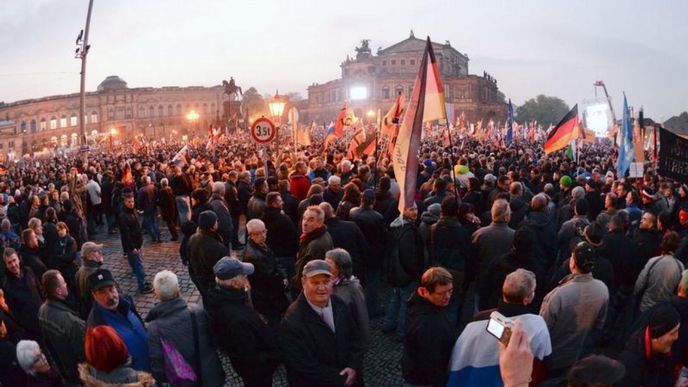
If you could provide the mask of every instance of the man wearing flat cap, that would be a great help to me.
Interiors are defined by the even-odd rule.
[[[608,288],[602,281],[593,278],[592,272],[596,262],[596,252],[588,242],[580,242],[575,247],[569,260],[569,266],[571,274],[563,279],[558,286],[545,296],[540,312],[547,325],[550,333],[553,354],[545,359],[545,366],[552,377],[565,376],[569,369],[573,365],[580,355],[588,335],[595,331],[603,328],[606,317],[609,298]]]
[[[254,273],[254,266],[250,263],[244,263],[235,258],[223,257],[213,267],[216,283],[208,289],[204,305],[212,319],[212,329],[217,341],[218,347],[229,356],[233,367],[242,378],[245,386],[250,387],[268,387],[272,385],[272,376],[279,362],[277,342],[272,331],[265,322],[253,308],[248,291],[250,285],[247,276]]]
[[[361,371],[365,347],[361,336],[352,317],[343,301],[332,296],[332,274],[330,265],[326,261],[317,259],[310,261],[304,266],[301,279],[303,291],[288,309],[282,322],[279,341],[286,367],[289,384],[293,386],[349,386],[362,385]]]
[[[120,336],[124,342],[131,357],[131,367],[136,370],[150,372],[150,364],[147,340],[147,333],[142,319],[138,313],[132,300],[127,296],[121,297],[116,283],[110,270],[98,269],[88,277],[91,293],[95,302],[86,322],[86,329],[102,325],[107,325],[113,328]]]

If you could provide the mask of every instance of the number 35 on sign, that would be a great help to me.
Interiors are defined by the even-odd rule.
[[[257,119],[251,126],[250,133],[255,142],[263,144],[272,141],[276,137],[277,131],[275,126],[272,121],[266,118],[262,117]]]

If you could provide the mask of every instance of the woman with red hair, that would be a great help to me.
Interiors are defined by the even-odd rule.
[[[118,385],[147,387],[155,385],[155,381],[149,373],[134,370],[131,366],[131,360],[126,346],[117,332],[109,326],[103,325],[88,329],[85,338],[85,354],[86,362],[79,365],[80,378],[87,387]]]

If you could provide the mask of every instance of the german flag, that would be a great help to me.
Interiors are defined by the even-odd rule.
[[[579,137],[580,133],[579,121],[577,107],[577,103],[564,117],[554,129],[550,132],[544,145],[544,150],[546,154],[551,153],[566,147],[571,143],[571,141]]]

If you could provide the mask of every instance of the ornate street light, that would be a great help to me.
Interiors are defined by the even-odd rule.
[[[277,90],[275,96],[269,101],[268,106],[270,111],[270,115],[279,123],[283,114],[286,103],[286,99],[278,94]]]

